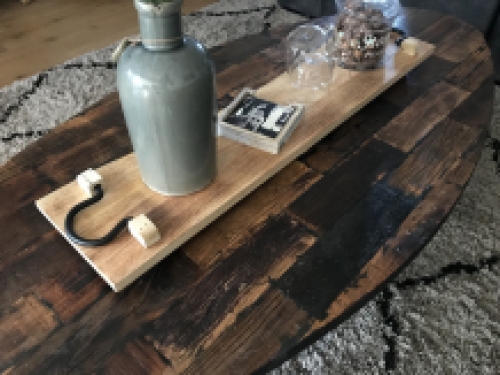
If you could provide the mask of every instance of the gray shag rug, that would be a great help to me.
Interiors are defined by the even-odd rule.
[[[300,374],[500,374],[500,177],[496,171],[496,164],[492,159],[493,149],[486,147],[473,177],[456,208],[431,242],[404,272],[372,301],[340,326],[271,373],[274,375]],[[91,52],[29,78],[18,81],[0,90],[0,165],[54,127],[80,112],[116,89],[114,68],[108,61],[114,45],[100,50]],[[275,0],[223,0],[198,12],[184,17],[185,31],[209,47],[252,33],[257,33],[265,28],[298,21],[304,18],[280,8],[272,9]],[[500,89],[497,87],[492,132],[492,138],[500,138]]]

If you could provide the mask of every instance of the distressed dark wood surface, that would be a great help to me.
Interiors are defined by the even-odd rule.
[[[0,372],[10,374],[94,373],[125,374],[240,374],[268,371],[334,327],[365,303],[423,248],[450,212],[472,174],[488,132],[493,100],[493,71],[489,51],[480,33],[455,18],[412,8],[402,18],[399,26],[422,39],[437,45],[437,53],[184,246],[120,294],[113,293],[39,213],[32,202],[74,177],[79,171],[106,163],[131,151],[116,94],[59,127],[0,168],[0,286]],[[258,87],[281,73],[284,67],[279,42],[289,29],[283,28],[233,42],[212,50],[218,71],[219,104],[223,106],[244,86]]]

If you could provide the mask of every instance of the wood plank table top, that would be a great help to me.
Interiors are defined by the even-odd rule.
[[[328,90],[300,89],[291,89],[288,74],[283,73],[255,91],[257,97],[281,104],[300,102],[305,108],[300,124],[277,155],[265,152],[222,137],[217,138],[217,175],[210,185],[198,192],[184,196],[166,197],[151,190],[143,183],[135,155],[131,153],[102,166],[93,164],[92,155],[89,156],[87,167],[97,168],[104,181],[105,196],[99,202],[78,215],[74,226],[79,234],[87,238],[100,238],[110,231],[120,218],[146,214],[155,224],[161,236],[158,242],[146,249],[126,231],[104,247],[88,247],[78,245],[67,239],[75,249],[115,291],[119,292],[222,215],[266,181],[342,124],[362,107],[376,98],[391,85],[395,83],[432,54],[436,48],[431,44],[415,39],[418,43],[416,55],[408,55],[394,44],[387,46],[384,59],[384,68],[360,72],[338,68],[335,72],[335,79],[330,85]],[[75,180],[36,201],[36,205],[44,215],[64,237],[65,218],[71,209],[86,198],[86,194]]]
[[[455,18],[424,10],[406,9],[398,24],[410,34],[437,46],[434,54],[422,64],[158,265],[120,293],[114,293],[40,214],[32,202],[70,181],[89,165],[88,155],[93,155],[93,163],[105,164],[132,151],[116,93],[54,130],[0,168],[0,286],[0,372],[11,374],[93,373],[126,374],[242,374],[268,371],[316,340],[360,308],[418,254],[442,224],[462,193],[477,163],[489,129],[494,94],[493,69],[489,51],[480,32]],[[257,88],[281,74],[285,66],[279,44],[290,28],[286,27],[241,39],[211,50],[218,70],[219,105],[223,108],[242,87]]]

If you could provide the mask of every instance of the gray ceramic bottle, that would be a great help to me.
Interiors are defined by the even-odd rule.
[[[184,195],[203,189],[214,179],[216,172],[216,119],[217,115],[215,77],[213,64],[206,50],[198,41],[182,34],[181,13],[182,0],[171,0],[156,5],[140,0],[134,0],[139,17],[142,44],[128,46],[119,57],[117,71],[117,82],[119,95],[128,129],[143,181],[153,190],[165,195]]]

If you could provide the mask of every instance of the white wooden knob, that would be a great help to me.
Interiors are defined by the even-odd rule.
[[[80,187],[90,196],[94,196],[94,187],[99,184],[104,190],[103,183],[103,178],[99,173],[92,169],[88,169],[77,176],[77,182]]]
[[[406,54],[413,56],[417,54],[418,45],[419,41],[415,38],[410,37],[405,39],[404,39],[401,44],[402,51]]]
[[[153,222],[146,217],[146,215],[142,214],[135,217],[128,222],[128,228],[133,237],[144,247],[146,248],[151,246],[160,240],[161,236],[159,231]]]

